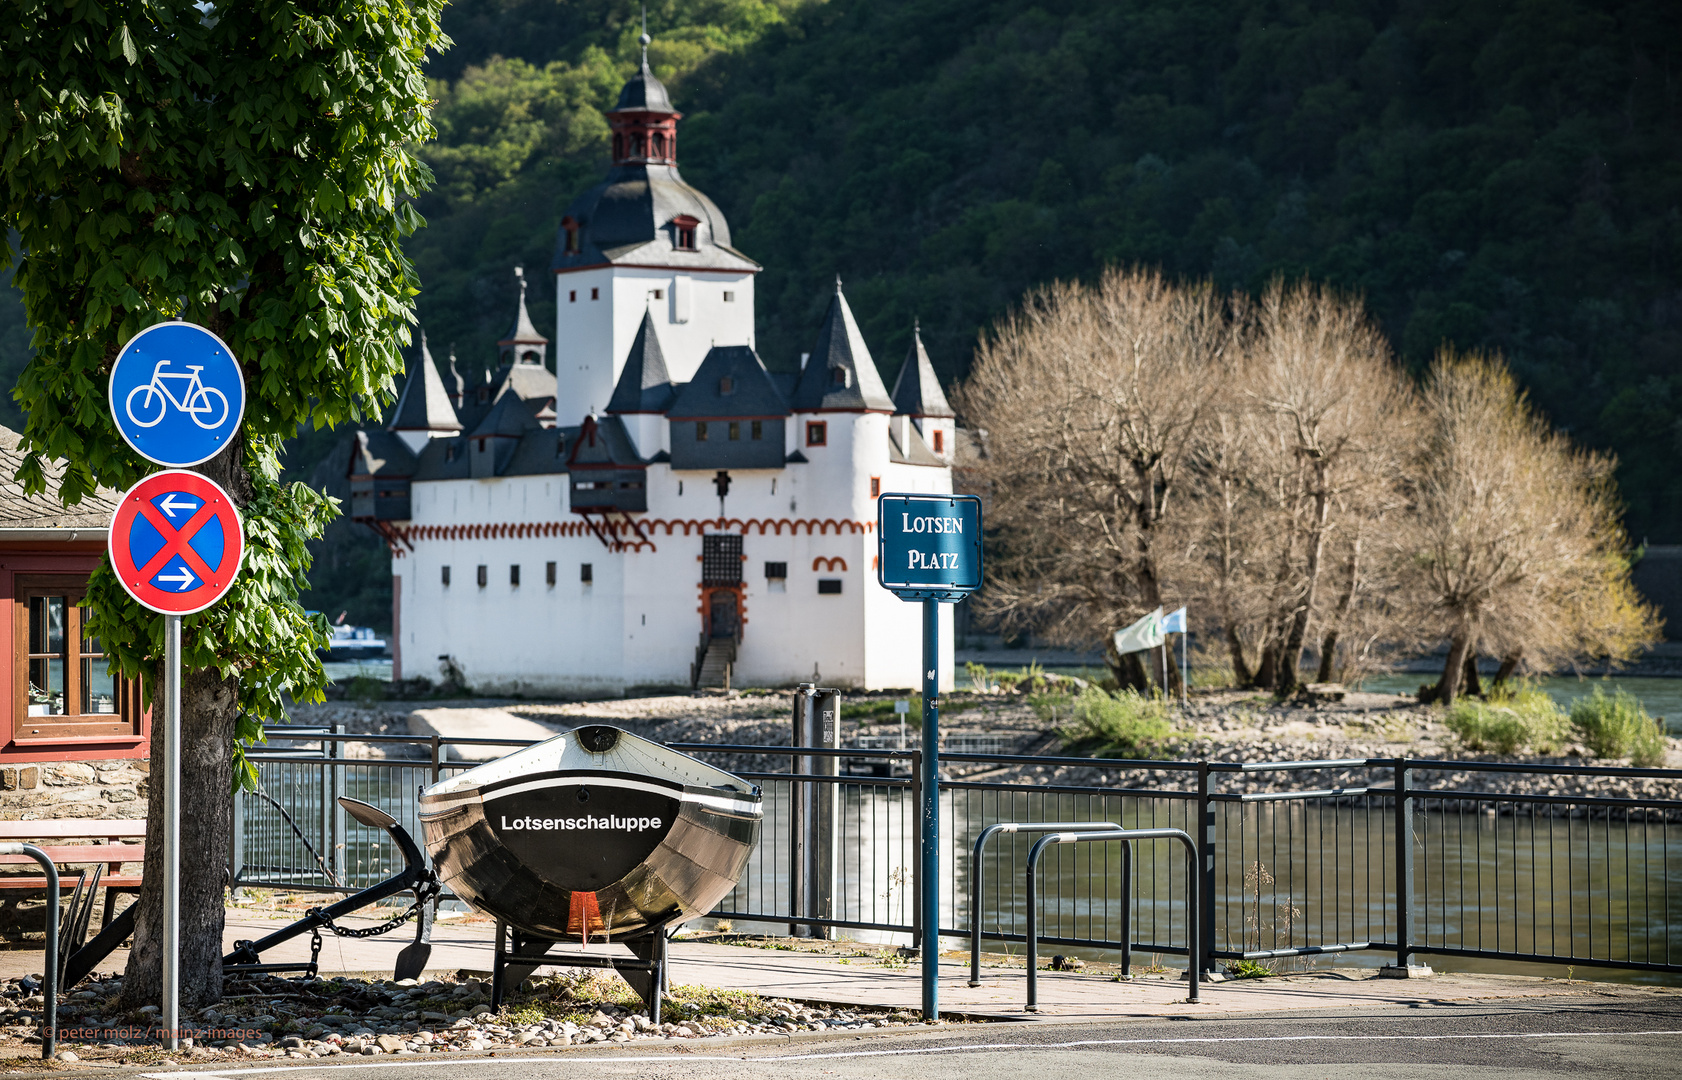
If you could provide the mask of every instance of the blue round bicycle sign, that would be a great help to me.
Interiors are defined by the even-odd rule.
[[[109,395],[113,416],[124,439],[142,456],[161,465],[180,468],[199,464],[215,456],[227,445],[241,423],[246,400],[243,374],[229,347],[210,330],[192,323],[176,321],[157,324],[136,334],[120,352],[110,378]]]

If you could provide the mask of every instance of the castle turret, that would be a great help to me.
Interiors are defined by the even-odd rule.
[[[428,348],[424,330],[420,334],[419,350],[387,427],[413,451],[418,452],[432,437],[459,434],[463,427]]]
[[[678,111],[647,61],[646,36],[642,61],[606,115],[613,130],[612,165],[605,180],[572,201],[562,221],[553,263],[557,287],[556,341],[566,345],[557,356],[558,408],[564,417],[604,408],[616,389],[624,361],[646,317],[657,327],[668,373],[675,382],[688,382],[713,345],[754,345],[752,281],[760,266],[732,247],[727,219],[707,196],[684,181],[676,164]]]

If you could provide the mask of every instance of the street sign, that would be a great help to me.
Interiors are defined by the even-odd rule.
[[[980,587],[982,579],[981,506],[976,496],[888,493],[878,499],[878,582],[903,600],[923,601],[923,734],[920,764],[920,913],[923,1013],[926,1020],[939,1020],[938,980],[941,862],[939,752],[939,603],[959,601]]]
[[[212,332],[196,324],[178,321],[157,324],[138,333],[123,347],[114,365],[109,382],[109,399],[113,417],[125,441],[146,459],[170,467],[186,467],[207,461],[226,447],[240,425],[245,405],[245,388],[241,369],[228,346]]]
[[[878,509],[878,575],[880,584],[903,599],[958,601],[981,586],[981,509],[978,497],[961,495],[925,495],[892,493],[880,495]]]
[[[243,558],[243,532],[238,512],[224,489],[199,473],[171,470],[147,476],[124,494],[107,539],[111,562],[125,590],[147,608],[168,615],[182,615],[206,609],[226,595]]]

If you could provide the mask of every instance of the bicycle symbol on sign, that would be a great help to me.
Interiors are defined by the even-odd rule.
[[[149,383],[137,386],[128,395],[125,404],[129,419],[141,428],[151,428],[161,422],[171,406],[187,414],[201,429],[212,430],[221,425],[228,415],[229,405],[226,395],[215,387],[205,387],[200,376],[204,365],[188,365],[186,373],[164,371],[171,362],[167,359],[158,362]],[[165,379],[186,384],[181,398],[171,391]]]

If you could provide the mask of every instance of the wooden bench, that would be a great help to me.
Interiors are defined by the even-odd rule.
[[[106,864],[99,884],[106,889],[104,916],[107,923],[113,915],[116,895],[122,892],[138,893],[142,880],[140,868],[144,861],[146,824],[144,819],[50,819],[26,821],[0,821],[0,841],[33,842],[58,866]],[[0,889],[46,889],[47,882],[43,873],[24,874],[0,874]],[[0,869],[16,864],[38,865],[27,855],[0,855]],[[76,888],[77,875],[61,873],[60,892]],[[122,873],[123,864],[136,864],[133,873]],[[81,843],[54,844],[50,841],[86,841]]]

